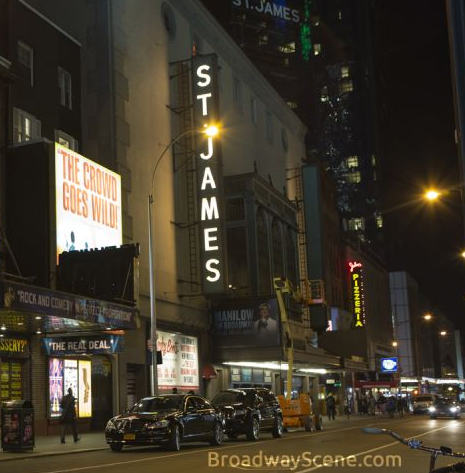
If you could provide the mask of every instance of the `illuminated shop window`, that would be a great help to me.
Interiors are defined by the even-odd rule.
[[[358,160],[358,156],[349,156],[346,161],[348,169],[349,168],[358,168],[359,164]]]

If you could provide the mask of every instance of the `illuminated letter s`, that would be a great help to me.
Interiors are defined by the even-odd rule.
[[[215,282],[219,280],[221,275],[220,270],[212,266],[215,265],[219,265],[219,260],[215,259],[211,259],[207,261],[205,266],[207,271],[208,271],[213,274],[206,276],[206,279],[210,282]]]
[[[199,80],[196,84],[200,87],[205,87],[209,85],[211,81],[211,78],[209,74],[203,73],[203,69],[204,70],[208,71],[211,67],[207,65],[202,65],[198,67],[196,72],[198,77],[205,80],[203,82]]]

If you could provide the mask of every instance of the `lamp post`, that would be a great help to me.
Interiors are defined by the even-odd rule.
[[[148,238],[149,260],[150,296],[150,316],[151,326],[150,337],[152,353],[151,354],[151,395],[154,396],[158,394],[157,352],[157,323],[156,300],[156,286],[154,270],[154,258],[155,236],[152,227],[152,219],[153,212],[152,208],[154,200],[153,197],[153,190],[154,182],[159,165],[166,154],[172,147],[176,143],[181,139],[186,136],[193,133],[200,133],[205,134],[210,140],[218,134],[218,128],[213,125],[207,126],[206,124],[203,129],[193,129],[185,131],[174,138],[170,142],[163,150],[156,162],[151,178],[150,192],[148,198]]]

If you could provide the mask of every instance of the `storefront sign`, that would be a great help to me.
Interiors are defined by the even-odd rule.
[[[158,382],[160,389],[170,389],[173,387],[177,387],[181,389],[198,390],[199,386],[198,345],[197,338],[180,334],[173,334],[161,331],[157,331],[157,348],[162,354],[163,364],[158,364]]]
[[[259,346],[280,347],[280,322],[278,306],[276,299],[256,299],[258,300],[245,301],[241,303],[237,302],[218,306],[213,308],[213,332],[215,341],[221,346],[245,346],[243,347]]]
[[[198,204],[200,218],[199,225],[202,265],[202,287],[204,293],[211,294],[225,292],[225,278],[223,238],[223,231],[224,219],[223,212],[221,158],[221,152],[218,138],[208,137],[197,140],[197,166],[198,192],[199,200]],[[217,59],[215,55],[198,55],[193,58],[193,81],[192,86],[195,99],[194,110],[194,119],[195,127],[199,129],[206,126],[217,125],[218,121],[218,100]]]
[[[57,256],[64,251],[71,251],[122,245],[121,179],[119,175],[65,147],[55,143],[55,167]]]
[[[353,306],[353,324],[354,328],[361,328],[365,327],[365,305],[364,298],[363,275],[363,264],[360,262],[353,261],[355,262],[349,262],[349,269],[351,281],[352,298]]]
[[[0,338],[0,358],[5,357],[21,358],[25,358],[29,357],[29,341],[24,339],[12,338],[8,338]]]
[[[3,307],[7,309],[33,313],[78,320],[101,324],[123,329],[130,328],[138,328],[140,324],[137,310],[126,306],[95,299],[91,299],[29,285],[5,281],[3,291]]]
[[[398,371],[398,362],[397,357],[392,357],[388,358],[382,358],[380,359],[381,367],[381,372],[384,373],[394,373]]]
[[[110,354],[119,353],[124,351],[124,337],[112,335],[103,335],[99,336],[69,337],[49,337],[43,338],[43,345],[47,355],[52,356],[80,355],[83,354],[89,355],[104,354]]]
[[[265,15],[271,16],[277,19],[288,21],[295,23],[300,23],[300,18],[299,11],[286,6],[286,2],[282,0],[241,0],[231,0],[234,6],[242,8]]]

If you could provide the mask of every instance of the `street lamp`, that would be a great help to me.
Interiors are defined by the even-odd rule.
[[[171,141],[164,149],[157,160],[151,178],[150,192],[148,198],[148,236],[149,258],[150,297],[151,332],[150,337],[152,353],[151,359],[152,363],[151,372],[151,395],[154,396],[158,394],[157,352],[157,334],[156,295],[154,265],[154,255],[155,237],[152,228],[152,223],[153,187],[158,167],[162,159],[171,147],[181,139],[189,134],[198,133],[205,134],[210,139],[217,135],[219,131],[217,126],[213,125],[205,125],[202,129],[195,129],[187,130],[171,140]]]

